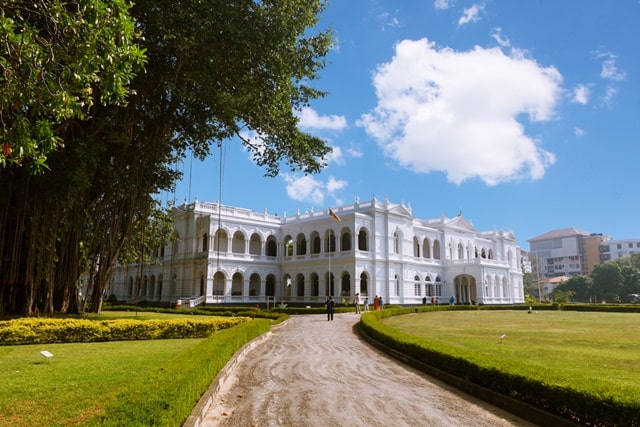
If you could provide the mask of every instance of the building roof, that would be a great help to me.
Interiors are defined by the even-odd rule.
[[[554,239],[557,238],[579,236],[588,236],[592,233],[572,227],[568,228],[553,230],[548,232],[528,240],[526,241],[531,242]]]

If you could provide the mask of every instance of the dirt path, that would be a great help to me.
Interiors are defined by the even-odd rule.
[[[260,343],[239,363],[221,389],[201,425],[245,427],[254,426],[404,426],[532,426],[532,424],[476,399],[467,396],[448,386],[398,362],[365,343],[351,330],[360,316],[353,314],[338,314],[332,322],[327,321],[326,315],[293,316],[286,324],[275,330],[273,336]]]

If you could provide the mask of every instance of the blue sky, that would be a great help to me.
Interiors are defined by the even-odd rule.
[[[490,0],[479,2],[460,0],[331,0],[318,27],[334,29],[337,44],[327,57],[327,66],[314,86],[329,93],[299,114],[301,128],[326,140],[333,148],[327,168],[317,175],[304,177],[283,169],[277,178],[264,178],[264,170],[253,164],[237,139],[225,142],[221,163],[217,152],[205,162],[187,160],[176,166],[185,173],[175,192],[176,202],[197,199],[282,215],[332,208],[375,197],[409,205],[417,218],[453,217],[460,211],[479,230],[503,229],[513,231],[524,250],[529,248],[527,240],[554,229],[573,227],[619,239],[640,238],[640,54],[640,0],[542,0],[534,1]],[[163,201],[174,198],[174,194],[163,194]]]

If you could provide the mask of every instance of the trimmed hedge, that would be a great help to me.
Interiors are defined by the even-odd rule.
[[[527,377],[508,373],[492,368],[485,368],[453,353],[450,348],[427,348],[421,345],[418,338],[402,333],[391,327],[384,324],[381,320],[388,317],[418,312],[441,310],[467,310],[467,306],[448,307],[424,307],[408,309],[396,308],[364,314],[361,318],[360,325],[363,332],[384,345],[421,362],[454,376],[532,405],[576,423],[594,426],[640,426],[640,402],[628,403],[618,402],[608,398],[604,399],[569,387],[551,386]]]
[[[232,317],[228,318],[201,319],[143,320],[125,319],[103,320],[36,318],[24,318],[7,321],[0,321],[0,345],[42,344],[48,343],[91,342],[127,340],[167,339],[176,338],[202,338],[207,337],[216,331],[229,328],[246,321],[247,317]]]

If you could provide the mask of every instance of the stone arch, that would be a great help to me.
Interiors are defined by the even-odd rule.
[[[369,276],[367,272],[363,271],[360,275],[360,291],[361,295],[366,296],[368,295],[368,290]]]
[[[305,295],[305,279],[304,274],[300,273],[296,275],[296,282],[295,280],[296,286],[295,293],[297,297],[304,297]]]
[[[358,235],[358,250],[363,251],[367,251],[369,250],[369,246],[368,242],[369,238],[369,233],[367,229],[368,228],[362,227],[359,232]]]
[[[296,255],[306,255],[307,245],[306,237],[304,233],[300,233],[297,235],[296,242]]]
[[[226,230],[220,228],[216,230],[214,237],[214,250],[218,252],[228,252],[228,235]]]
[[[455,277],[454,282],[454,292],[456,300],[461,303],[467,303],[465,304],[474,303],[477,301],[477,297],[476,280],[474,276],[467,274],[462,274]]]
[[[431,258],[431,245],[430,240],[429,238],[425,238],[423,241],[423,258]]]
[[[214,274],[213,283],[213,290],[212,294],[218,296],[224,295],[225,293],[226,278],[223,272],[219,271],[218,271]]]
[[[261,255],[262,241],[261,236],[257,233],[254,232],[251,236],[250,238],[249,245],[249,253],[252,255]]]
[[[245,235],[241,230],[237,230],[239,231],[234,232],[232,240],[232,253],[239,254],[244,254],[246,249],[245,247],[245,243],[246,239]]]
[[[441,258],[441,246],[440,241],[436,239],[435,241],[434,239],[433,250],[433,259],[440,260]]]
[[[276,257],[278,253],[277,248],[277,240],[275,236],[273,235],[269,235],[266,241],[266,255],[269,257]]]
[[[273,274],[268,274],[266,278],[265,285],[265,292],[266,296],[274,297],[275,296],[276,284],[276,276]]]
[[[343,297],[347,297],[351,295],[351,277],[349,273],[347,272],[343,272],[341,276],[341,294],[339,294]]]
[[[261,279],[260,275],[258,273],[254,273],[250,275],[249,284],[249,296],[254,297],[258,296],[260,295]]]
[[[351,251],[352,242],[351,241],[351,230],[346,227],[344,228],[343,228],[341,232],[340,243],[340,250],[343,252]]]
[[[320,235],[318,231],[313,231],[310,235],[310,254],[320,254],[321,250],[321,240]]]
[[[244,280],[243,274],[241,272],[237,272],[232,275],[232,280],[231,295],[234,296],[243,296]]]

